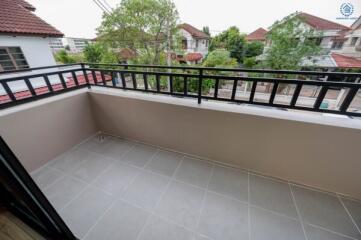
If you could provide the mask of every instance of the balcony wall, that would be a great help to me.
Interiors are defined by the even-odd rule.
[[[361,133],[359,120],[339,119],[317,116],[307,113],[294,113],[264,109],[259,109],[250,115],[251,110],[236,110],[244,108],[227,104],[204,103],[199,107],[194,100],[183,100],[173,99],[171,103],[167,97],[129,97],[134,94],[111,94],[93,91],[90,95],[91,103],[94,109],[95,117],[98,128],[104,132],[198,156],[249,170],[330,191],[342,193],[361,199],[361,150],[360,145]],[[336,127],[341,121],[345,127]],[[270,116],[262,116],[258,113],[266,113]],[[291,117],[298,120],[285,119]]]
[[[87,92],[83,90],[80,90],[75,92],[59,95],[58,96],[0,111],[0,133],[10,147],[28,171],[33,171],[74,146],[88,137],[96,133],[96,127],[92,115]]]
[[[27,169],[31,171],[39,167],[98,131],[186,153],[237,167],[251,170],[256,172],[325,190],[349,195],[361,200],[361,150],[360,146],[361,134],[361,124],[359,120],[333,118],[316,115],[233,105],[222,103],[203,103],[199,106],[194,99],[181,99],[162,96],[147,95],[117,90],[103,90],[95,88],[87,93],[87,89],[60,95],[21,106],[0,111],[0,133],[4,138]]]

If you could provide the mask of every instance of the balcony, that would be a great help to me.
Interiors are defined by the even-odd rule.
[[[5,78],[1,82],[3,89],[0,116],[1,135],[73,233],[80,239],[265,239],[302,239],[306,240],[341,239],[361,239],[360,227],[361,167],[359,142],[361,138],[359,74],[194,68],[153,66],[107,65],[83,64],[59,70],[49,69],[45,72]],[[211,88],[202,87],[206,82]]]

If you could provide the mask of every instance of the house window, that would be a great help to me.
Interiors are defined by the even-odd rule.
[[[182,42],[183,49],[187,49],[188,48],[187,45],[187,40],[185,39],[183,39]]]
[[[29,66],[22,51],[20,47],[0,47],[0,71],[16,70],[29,68]]]
[[[343,45],[344,42],[342,41],[334,41],[331,47],[331,49],[337,49],[335,50],[339,49],[342,49]]]
[[[205,42],[206,47],[208,47],[209,41],[207,39]]]
[[[350,46],[355,46],[358,39],[358,37],[352,37],[351,41]]]
[[[198,48],[198,44],[199,44],[198,40],[196,40],[196,48]]]

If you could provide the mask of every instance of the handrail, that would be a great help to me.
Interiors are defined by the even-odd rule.
[[[82,63],[77,67],[59,71],[52,71],[22,76],[17,76],[0,80],[0,84],[3,88],[4,94],[0,96],[0,109],[9,107],[61,93],[86,87],[90,88],[94,86],[169,95],[171,96],[197,98],[199,104],[204,100],[224,101],[238,104],[243,103],[288,109],[301,110],[324,113],[329,113],[361,117],[361,103],[359,108],[351,107],[354,100],[359,101],[356,97],[361,92],[360,73],[336,73],[324,72],[271,70],[208,68],[198,67],[139,65]],[[332,108],[324,107],[328,91],[338,92],[337,103]],[[341,81],[334,81],[333,77],[320,80],[304,80],[310,75],[333,76],[335,73]],[[249,73],[275,73],[276,77],[267,75],[260,77],[256,77],[237,74],[238,71]],[[157,69],[170,69],[199,70],[195,72],[186,72],[154,71]],[[34,78],[43,78],[45,85],[38,87],[34,87]],[[23,82],[25,90],[14,90],[13,85],[18,81]],[[286,73],[290,75],[296,75],[301,78],[283,78],[277,75],[281,73]],[[281,86],[292,86],[292,92],[282,95],[283,88]],[[313,91],[315,96],[303,96],[302,91],[305,87],[307,91]],[[278,96],[288,99],[290,102],[276,102]],[[55,85],[49,81],[53,75],[59,80]],[[268,90],[261,91],[257,88],[262,86],[265,90],[268,85]],[[314,102],[306,107],[304,102]],[[222,88],[226,80],[228,88]],[[246,87],[245,83],[250,83],[250,90]],[[204,84],[209,84],[206,92]],[[128,68],[135,66],[135,70]],[[227,75],[221,75],[228,71]],[[261,93],[262,99],[258,99]],[[114,68],[116,65],[121,68]],[[93,66],[103,66],[99,68]],[[346,82],[351,80],[355,82]],[[238,96],[242,94],[243,98]],[[153,71],[149,70],[154,67]]]

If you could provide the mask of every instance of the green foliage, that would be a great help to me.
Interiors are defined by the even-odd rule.
[[[247,42],[245,45],[245,50],[244,59],[249,58],[261,55],[263,52],[264,48],[264,44],[262,42],[258,41],[254,41],[250,42]]]
[[[209,53],[206,59],[203,63],[203,66],[208,67],[235,67],[238,65],[236,59],[231,57],[231,55],[228,51],[220,49],[218,49]]]
[[[173,50],[179,46],[177,38],[177,27],[178,13],[174,3],[170,0],[124,0],[109,14],[104,14],[101,25],[98,29],[99,40],[109,46],[116,49],[121,48],[128,48],[137,52],[141,50],[142,51],[138,56],[142,59],[138,60],[152,64],[159,64],[161,60],[161,56],[164,51],[169,48]],[[171,42],[170,47],[168,43],[169,38]]]
[[[203,32],[210,36],[211,36],[209,27],[208,26],[204,26],[202,30]]]
[[[213,38],[210,45],[209,50],[212,51],[216,49],[225,49],[230,52],[230,56],[233,58],[237,59],[238,62],[243,62],[243,57],[245,41],[245,35],[240,33],[239,29],[237,27],[233,26],[219,34]]]
[[[116,54],[115,54],[111,51],[105,46],[100,43],[93,43],[95,44],[90,44],[85,47],[84,52],[84,58],[86,62],[93,63],[118,63],[118,59]]]
[[[271,42],[271,46],[265,53],[266,57],[264,63],[268,68],[277,69],[288,69],[295,70],[300,68],[301,63],[304,58],[313,56],[319,53],[321,49],[319,46],[318,40],[322,34],[318,34],[313,30],[309,28],[305,28],[302,21],[298,15],[290,15],[281,21],[276,23],[271,27],[271,31],[267,35],[267,40]]]
[[[243,63],[246,68],[252,68],[256,66],[257,64],[256,58],[254,57],[248,57],[250,58],[245,58]]]
[[[74,63],[83,62],[84,59],[83,54],[79,53],[80,54],[70,54],[65,50],[61,50],[54,54],[54,56],[55,58],[58,63],[67,64]]]

